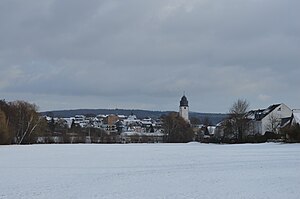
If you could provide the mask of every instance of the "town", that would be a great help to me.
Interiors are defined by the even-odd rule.
[[[56,125],[58,129],[73,129],[74,131],[67,133],[68,137],[70,143],[82,142],[87,143],[139,143],[143,142],[152,143],[156,143],[163,142],[162,123],[161,119],[156,119],[156,120],[149,118],[138,119],[134,114],[128,116],[122,115],[117,115],[111,114],[109,115],[98,115],[94,117],[82,115],[75,115],[74,117],[66,118],[53,118],[46,115],[46,120],[50,123]],[[66,134],[64,137],[62,132],[54,131],[51,137],[50,142],[59,143],[63,143],[66,138]],[[41,143],[46,142],[45,137],[40,137],[38,141]]]
[[[75,115],[74,117],[64,118],[45,116],[47,123],[57,127],[52,129],[52,133],[50,137],[41,137],[36,141],[39,143],[51,142],[56,143],[143,143],[161,143],[166,142],[166,131],[163,118],[152,119],[151,117],[139,118],[132,112],[130,115],[124,115],[114,114],[104,115],[100,114],[95,116],[88,115]],[[245,117],[247,123],[242,136],[245,138],[245,142],[257,142],[290,140],[298,140],[297,136],[287,132],[292,126],[296,126],[300,124],[300,109],[291,109],[286,105],[282,103],[271,105],[265,109],[251,110],[246,112]],[[193,135],[190,141],[194,141],[208,143],[212,142],[215,143],[237,143],[237,135],[234,129],[228,129],[228,122],[232,120],[225,119],[214,125],[208,122],[197,120],[197,117],[190,120],[189,113],[189,107],[187,98],[184,94],[180,100],[178,116],[182,118],[192,127]],[[62,133],[63,129],[65,129],[65,133]]]
[[[170,112],[157,118],[153,118],[146,116],[142,118],[138,118],[133,111],[128,115],[114,114],[87,114],[75,115],[71,117],[59,117],[48,114],[41,114],[36,111],[36,105],[21,101],[9,102],[1,101],[0,106],[1,113],[0,118],[1,128],[0,137],[1,144],[68,143],[173,143],[199,142],[204,143],[258,143],[270,141],[277,142],[300,142],[300,109],[292,109],[283,103],[271,105],[267,108],[255,110],[248,110],[250,104],[245,100],[238,100],[234,103],[226,116],[216,123],[210,122],[210,118],[201,119],[190,116],[189,103],[187,98],[184,94],[179,101],[179,112]]]

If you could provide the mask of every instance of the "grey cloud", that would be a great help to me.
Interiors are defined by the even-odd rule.
[[[110,106],[109,102],[116,104],[126,104],[132,107],[136,104],[153,109],[171,109],[185,89],[194,101],[194,111],[226,111],[230,103],[239,97],[247,98],[255,106],[264,106],[279,100],[285,100],[295,106],[299,95],[291,91],[297,89],[300,58],[300,45],[299,2],[295,0],[282,1],[278,0],[254,1],[223,0],[211,1],[156,0],[144,2],[136,0],[116,1],[74,1],[60,0],[39,1],[35,0],[21,1],[4,0],[0,2],[0,70],[0,91],[11,98],[21,98],[30,94],[36,98],[40,95],[46,95],[56,103],[60,97],[74,101],[74,106],[80,104],[78,99],[84,96],[92,96],[90,105],[95,107],[95,97],[111,99],[102,101],[103,106]],[[276,90],[284,90],[285,99]]]

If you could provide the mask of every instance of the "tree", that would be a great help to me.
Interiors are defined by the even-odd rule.
[[[196,117],[191,117],[190,119],[190,123],[195,126],[198,125],[202,124],[201,123],[200,119]]]
[[[0,144],[10,144],[10,137],[9,130],[6,117],[5,113],[0,109]]]
[[[289,142],[300,142],[300,125],[297,123],[295,123],[290,126],[286,127],[283,130],[282,128],[282,132],[286,134],[287,140]]]
[[[165,134],[166,140],[166,142],[177,143],[183,143],[191,141],[194,139],[194,133],[192,128],[188,122],[187,122],[175,112],[174,112],[167,115],[162,118],[163,122],[163,129]]]
[[[14,131],[15,135],[15,140],[17,144],[30,143],[31,143],[33,138],[33,134],[38,126],[39,122],[40,122],[41,118],[37,111],[37,106],[24,101],[15,101],[9,103],[12,114],[11,123],[11,125]]]
[[[223,136],[221,138],[223,142],[228,142],[231,138],[235,137],[234,129],[233,125],[233,121],[230,119],[226,120],[224,123]]]
[[[4,100],[0,100],[0,111],[2,112],[1,115],[0,123],[1,123],[0,129],[1,133],[0,134],[2,135],[0,139],[2,144],[10,144],[12,140],[13,134],[12,130],[11,129],[9,124],[10,124],[11,113],[9,104]],[[8,140],[5,139],[8,138]]]
[[[205,116],[201,121],[202,124],[206,126],[208,126],[212,125],[211,119],[209,117]]]
[[[266,130],[273,133],[276,133],[281,121],[279,117],[273,113],[271,114],[270,115],[268,119],[268,123],[266,125]]]
[[[51,119],[48,123],[49,128],[52,133],[56,131],[55,130],[56,126],[55,121],[53,117],[51,117]]]
[[[248,111],[249,107],[249,103],[245,100],[241,99],[238,99],[237,101],[233,103],[229,110],[229,118],[228,118],[230,122],[228,123],[232,126],[230,128],[232,129],[236,136],[238,142],[242,142],[244,138],[245,134],[249,128],[249,121],[246,116],[247,116]]]
[[[82,130],[80,124],[75,122],[75,121],[73,118],[71,125],[71,131],[74,133],[81,133]]]
[[[0,128],[2,136],[4,131],[7,138],[8,133],[8,141],[5,143],[15,143],[20,144],[37,142],[36,138],[42,135],[49,130],[46,121],[44,121],[37,111],[37,107],[35,104],[31,104],[27,102],[23,101],[6,102],[5,100],[0,100],[0,110],[4,113],[0,113],[1,118],[0,124],[1,122]]]

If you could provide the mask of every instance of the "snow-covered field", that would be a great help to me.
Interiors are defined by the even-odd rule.
[[[116,145],[90,145],[86,144],[68,145],[41,145],[19,146],[0,146],[0,199],[42,199],[46,198],[53,199],[99,198],[104,199],[172,199],[182,198],[241,199],[245,198],[262,199],[270,198],[275,199],[300,199],[300,144],[261,144],[221,145],[192,143],[188,144],[138,144]]]

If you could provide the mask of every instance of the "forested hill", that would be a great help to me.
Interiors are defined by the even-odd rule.
[[[144,118],[149,117],[155,119],[159,118],[163,115],[167,114],[171,111],[156,111],[142,110],[116,109],[77,109],[73,110],[59,110],[53,111],[41,112],[42,115],[46,115],[56,117],[61,117],[65,118],[68,117],[72,117],[76,115],[97,115],[101,114],[105,115],[110,114],[116,114],[128,116],[128,115],[133,114],[137,116],[139,118]],[[212,124],[216,124],[221,121],[227,116],[226,114],[216,113],[204,113],[190,112],[190,117],[195,117],[201,120],[203,120],[207,118]]]

